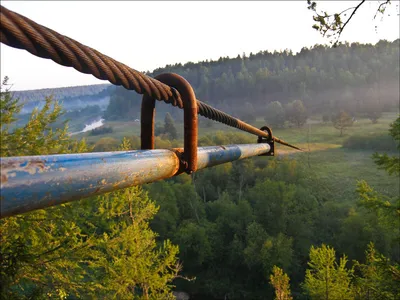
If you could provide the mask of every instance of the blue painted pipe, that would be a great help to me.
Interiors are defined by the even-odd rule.
[[[170,150],[162,149],[160,150],[143,150],[91,153],[16,157],[0,158],[1,172],[1,184],[0,188],[1,196],[1,218],[51,206],[132,186],[148,183],[178,175],[179,165],[178,153],[183,149],[174,149]],[[244,144],[238,145],[198,147],[198,169],[209,167],[249,157],[256,156],[269,152],[270,148],[268,144]]]

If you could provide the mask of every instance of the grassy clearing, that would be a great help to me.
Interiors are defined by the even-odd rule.
[[[277,129],[273,131],[274,135],[298,146],[307,151],[302,153],[283,146],[277,145],[279,155],[288,155],[297,159],[307,167],[313,175],[314,181],[309,183],[324,187],[326,198],[341,201],[356,200],[357,196],[355,191],[357,180],[365,180],[378,191],[387,195],[398,195],[400,191],[398,178],[388,175],[383,171],[377,169],[371,157],[373,151],[369,149],[350,150],[342,147],[343,142],[350,137],[364,135],[362,136],[388,134],[389,124],[396,119],[397,113],[385,113],[378,123],[373,125],[369,119],[360,119],[340,137],[339,131],[330,124],[314,123],[319,119],[314,117],[313,124],[306,125],[302,128],[293,128]],[[110,137],[120,140],[125,136],[140,135],[140,123],[131,122],[112,121],[105,124],[113,127],[114,133],[90,137],[88,133],[83,134],[89,143],[94,143],[102,137]],[[211,128],[199,127],[199,137],[219,131],[230,132],[240,132],[236,129],[221,124],[215,123]],[[176,127],[182,144],[183,124],[176,123]],[[259,128],[264,125],[263,120],[257,120],[254,125]]]
[[[347,202],[352,199],[357,199],[356,190],[357,181],[364,180],[379,192],[389,196],[399,195],[400,191],[399,180],[396,176],[389,176],[384,170],[378,170],[371,157],[373,152],[366,150],[364,151],[348,150],[337,145],[327,144],[323,146],[311,147],[311,152],[294,154],[291,150],[291,157],[295,157],[314,175],[312,184],[324,187],[326,193],[324,196],[328,199],[333,199],[342,202]],[[285,153],[280,154],[285,156]]]
[[[370,149],[351,150],[342,147],[342,143],[349,138],[360,135],[367,136],[383,134],[388,134],[389,125],[396,119],[397,113],[385,113],[378,124],[372,124],[370,120],[366,119],[360,119],[350,128],[346,132],[341,138],[339,132],[329,124],[314,124],[310,125],[310,131],[308,137],[308,126],[300,129],[290,129],[274,130],[274,134],[285,140],[289,141],[310,152],[301,153],[283,146],[278,146],[278,153],[282,155],[288,155],[295,157],[305,165],[318,179],[314,184],[325,187],[327,199],[334,199],[338,201],[346,201],[358,198],[355,192],[357,181],[362,180],[366,180],[373,188],[382,193],[389,196],[399,195],[400,191],[398,178],[392,176],[388,176],[385,171],[378,170],[371,157],[374,151]],[[306,143],[308,138],[311,143]]]
[[[273,129],[274,135],[292,143],[301,143],[303,144],[308,142],[312,143],[335,144],[342,145],[345,139],[353,135],[377,134],[378,133],[387,132],[390,123],[396,119],[397,113],[384,113],[382,118],[378,120],[378,124],[373,124],[369,119],[358,119],[354,125],[346,130],[342,137],[339,136],[339,130],[335,129],[331,124],[314,123],[321,119],[317,117],[313,117],[313,124],[308,124],[301,128],[295,128]],[[125,136],[140,135],[140,123],[131,121],[106,121],[105,125],[113,127],[114,132],[110,134],[94,136],[89,136],[89,133],[77,135],[76,138],[86,137],[89,142],[94,142],[103,137],[112,137],[117,139],[121,139]],[[219,131],[232,132],[241,132],[237,129],[214,121],[212,127],[199,127],[199,137]],[[178,133],[178,140],[183,138],[183,123],[175,123]],[[265,121],[259,118],[252,125],[259,128],[265,125]]]

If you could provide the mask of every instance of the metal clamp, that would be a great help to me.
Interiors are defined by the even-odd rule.
[[[257,142],[258,143],[265,143],[269,144],[270,148],[270,151],[264,154],[258,155],[261,156],[274,156],[275,154],[275,145],[273,136],[271,128],[267,127],[269,126],[264,126],[259,129],[261,130],[268,133],[268,137],[267,138],[260,136],[258,137]]]
[[[198,112],[196,96],[190,84],[180,75],[173,73],[163,73],[154,78],[167,85],[176,89],[181,96],[184,112],[184,152],[181,158],[181,166],[179,172],[184,171],[189,174],[194,173],[197,169],[197,151],[198,129]],[[141,114],[141,150],[154,149],[154,135],[155,113],[155,99],[145,94],[142,99]]]

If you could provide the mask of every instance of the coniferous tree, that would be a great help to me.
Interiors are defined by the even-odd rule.
[[[72,202],[1,219],[0,224],[0,299],[54,299],[79,298],[88,299],[97,298],[108,299],[114,297],[125,299],[172,299],[171,283],[181,269],[177,259],[178,247],[173,245],[167,240],[159,247],[156,242],[156,235],[149,227],[149,223],[159,209],[139,187],[133,187],[99,197]],[[73,153],[85,152],[89,150],[84,141],[72,141],[67,134],[67,126],[54,130],[51,125],[58,119],[62,111],[60,106],[50,98],[46,98],[46,105],[40,110],[34,110],[27,124],[22,127],[12,127],[17,120],[17,114],[22,107],[6,88],[7,83],[7,79],[2,84],[0,98],[1,120],[1,157],[38,154]],[[128,150],[132,147],[125,138],[119,150]]]
[[[308,295],[313,299],[335,300],[338,299],[354,299],[351,281],[351,277],[354,269],[347,269],[346,266],[347,260],[346,255],[340,258],[339,265],[336,261],[335,250],[328,246],[322,244],[322,246],[315,248],[313,245],[310,250],[310,260],[308,263],[309,269],[306,270],[306,274],[305,281],[303,286]]]
[[[275,299],[278,300],[291,300],[293,299],[291,295],[288,274],[284,273],[282,269],[276,266],[274,266],[272,272],[273,274],[270,275],[270,282],[273,286],[275,290]]]
[[[355,270],[359,271],[360,275],[356,276],[355,283],[357,299],[398,299],[400,296],[400,265],[392,262],[387,258],[376,250],[374,244],[371,242],[365,252],[366,256],[366,260],[364,264],[355,261]]]

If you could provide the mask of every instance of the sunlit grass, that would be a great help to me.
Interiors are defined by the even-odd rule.
[[[277,129],[273,128],[273,134],[278,137],[293,144],[317,143],[328,144],[335,144],[342,145],[344,140],[353,135],[366,135],[387,132],[390,123],[396,119],[397,113],[384,113],[382,118],[379,119],[377,124],[373,124],[369,119],[358,119],[353,125],[347,129],[341,138],[339,130],[333,127],[331,123],[327,124],[319,123],[307,124],[300,128],[291,128]],[[106,121],[105,125],[113,127],[114,132],[109,134],[91,136],[87,133],[74,136],[77,138],[85,137],[87,141],[93,143],[103,137],[112,137],[117,139],[121,139],[125,136],[140,136],[140,122],[126,121]],[[199,126],[199,137],[219,131],[232,132],[242,132],[237,129],[230,127],[220,123],[213,122],[211,127]],[[178,139],[183,139],[183,124],[176,121],[175,126],[178,132]],[[266,124],[261,118],[257,118],[256,122],[252,123],[255,127],[260,128]],[[313,122],[318,121],[318,117],[314,117]],[[256,141],[256,136],[253,141]]]
[[[353,200],[357,198],[355,191],[357,180],[365,180],[380,192],[391,196],[399,194],[399,186],[398,179],[393,176],[388,176],[383,170],[378,170],[371,157],[373,152],[371,149],[350,150],[342,147],[343,141],[354,136],[367,136],[381,134],[388,134],[389,124],[396,119],[397,113],[385,113],[376,125],[367,119],[360,119],[341,136],[339,131],[330,124],[315,123],[299,128],[273,129],[274,135],[296,145],[306,151],[302,153],[281,145],[277,145],[278,155],[287,155],[296,159],[314,174],[314,180],[310,183],[325,187],[326,197],[340,201]],[[124,136],[140,136],[140,123],[131,121],[112,121],[105,124],[113,127],[114,132],[110,134],[91,136],[87,133],[83,134],[89,143],[94,143],[102,137],[112,137],[120,141]],[[212,127],[199,126],[199,138],[219,131],[226,132],[240,132],[239,130],[214,122]],[[176,123],[180,141],[183,146],[183,124]],[[259,128],[264,125],[263,120],[257,120],[254,125]],[[318,117],[314,117],[313,122],[318,121]],[[252,135],[248,134],[251,140]],[[253,141],[256,142],[256,136]]]
[[[313,151],[296,155],[296,158],[314,173],[317,180],[315,184],[321,185],[325,186],[331,198],[340,201],[347,201],[351,199],[356,199],[355,187],[358,180],[365,180],[378,191],[389,196],[399,195],[400,190],[398,177],[390,176],[383,170],[378,170],[372,158],[372,151],[364,150],[350,150],[339,147],[317,151]]]

